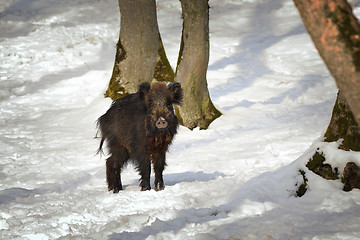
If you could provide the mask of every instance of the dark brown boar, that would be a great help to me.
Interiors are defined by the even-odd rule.
[[[113,102],[109,110],[98,119],[98,127],[101,133],[101,140],[98,152],[102,152],[102,147],[105,139],[110,156],[106,161],[106,170],[108,190],[116,193],[122,190],[121,171],[125,164],[130,160],[134,163],[141,177],[141,181],[140,185],[142,191],[151,189],[150,183],[151,163],[152,162],[155,174],[155,191],[164,190],[163,171],[166,165],[165,158],[168,147],[177,131],[178,124],[178,120],[174,112],[173,104],[180,104],[183,96],[180,83],[150,83],[144,82],[139,87],[138,92],[129,95]]]

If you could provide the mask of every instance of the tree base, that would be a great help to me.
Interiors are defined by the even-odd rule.
[[[334,180],[339,179],[338,175],[339,177],[338,169],[336,168],[333,170],[330,164],[324,164],[325,160],[325,158],[322,153],[316,152],[312,158],[307,164],[306,167],[313,172],[318,175],[328,180]]]
[[[333,110],[331,121],[325,134],[324,133],[325,142],[336,142],[342,139],[342,143],[339,148],[346,151],[360,151],[360,129],[345,99],[339,91]],[[316,174],[328,180],[332,180],[339,179],[339,173],[337,168],[333,169],[330,164],[324,164],[326,158],[322,153],[316,152],[306,165],[307,168]],[[341,179],[344,184],[343,191],[350,191],[354,188],[360,189],[360,169],[354,162],[348,162],[344,168],[343,175]]]
[[[356,151],[360,151],[360,128],[355,119],[353,114],[350,109],[345,99],[339,91],[334,107],[331,120],[327,130],[324,136],[326,142],[332,142],[340,140],[338,139],[343,139],[342,146],[341,144],[340,149],[348,151],[351,150]]]
[[[348,162],[345,167],[344,170],[342,181],[344,183],[344,187],[343,190],[346,191],[350,191],[355,188],[360,189],[360,168],[353,162]]]

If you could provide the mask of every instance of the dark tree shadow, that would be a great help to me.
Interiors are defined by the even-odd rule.
[[[12,80],[6,81],[0,81],[0,86],[1,90],[8,89],[6,90],[12,94],[7,94],[3,96],[0,96],[0,102],[5,100],[12,96],[23,96],[28,94],[32,94],[44,89],[49,89],[53,85],[70,78],[74,78],[79,77],[85,74],[90,71],[95,70],[101,70],[107,67],[111,63],[103,60],[104,59],[109,59],[109,55],[110,56],[115,54],[112,47],[108,44],[102,44],[102,49],[99,51],[100,55],[96,61],[92,61],[88,63],[73,69],[67,69],[54,73],[42,76],[39,81],[32,82],[32,81],[25,82],[21,81],[22,82]],[[16,92],[14,89],[24,86],[24,90],[20,92]]]
[[[227,176],[223,173],[217,171],[213,173],[206,173],[202,171],[195,172],[187,171],[187,172],[168,174],[164,174],[164,179],[165,187],[168,186],[173,186],[179,183],[190,182],[208,182],[217,178],[218,177],[223,177]],[[135,186],[139,185],[140,181],[141,180],[135,180],[130,184],[124,184],[123,186],[126,192],[126,188],[131,186]],[[152,175],[150,181],[152,183],[154,182],[154,178]]]
[[[228,110],[230,110],[234,108],[241,107],[248,108],[257,103],[264,104],[264,105],[271,104],[280,104],[285,100],[283,99],[289,98],[294,101],[303,96],[304,92],[305,92],[313,87],[318,84],[327,80],[324,76],[320,75],[312,74],[310,74],[305,76],[299,81],[297,81],[295,86],[294,87],[279,95],[262,102],[256,102],[245,100],[241,101],[241,102],[234,105],[230,106],[223,107],[223,109]]]
[[[282,1],[275,0],[273,1],[266,1],[261,3],[261,7],[255,5],[253,13],[249,16],[248,21],[255,30],[245,34],[244,36],[240,36],[241,38],[240,44],[236,48],[236,52],[231,56],[225,57],[213,63],[209,66],[208,70],[213,71],[219,70],[225,68],[226,66],[235,64],[242,74],[229,79],[229,83],[218,85],[216,88],[212,89],[211,96],[215,99],[222,96],[224,92],[229,93],[237,92],[252,85],[255,80],[271,72],[264,62],[264,51],[284,39],[293,36],[305,33],[306,30],[302,23],[293,28],[285,34],[277,35],[273,34],[278,27],[272,20],[274,18],[273,13],[282,7]]]
[[[68,190],[72,190],[83,184],[91,179],[93,176],[85,172],[78,173],[76,177],[70,176],[66,182],[62,183],[55,183],[45,184],[41,187],[33,189],[28,189],[17,187],[10,188],[6,189],[0,191],[0,205],[6,204],[17,200],[18,199],[22,199],[36,196],[37,195],[42,195],[50,193],[62,193]],[[67,179],[65,175],[63,179]]]
[[[25,36],[29,34],[42,24],[42,21],[52,16],[55,16],[71,12],[75,8],[79,8],[81,5],[81,10],[77,10],[77,14],[65,20],[56,20],[50,25],[53,27],[61,26],[66,27],[72,27],[81,24],[98,23],[104,21],[101,18],[104,14],[95,14],[100,11],[102,12],[106,11],[109,12],[108,17],[112,19],[112,16],[119,18],[119,12],[117,8],[117,2],[109,0],[98,1],[96,0],[79,0],[69,1],[47,0],[17,0],[1,12],[0,13],[0,22],[5,22],[10,26],[7,28],[3,28],[0,32],[0,38],[13,38],[21,36]],[[116,8],[108,6],[116,6]]]

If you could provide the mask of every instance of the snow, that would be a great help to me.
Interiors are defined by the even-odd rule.
[[[360,153],[338,150],[338,143],[324,143],[321,138],[329,122],[337,91],[334,82],[314,47],[291,0],[238,0],[210,1],[210,60],[207,78],[209,90],[214,103],[224,114],[211,124],[208,130],[180,128],[167,156],[168,165],[164,172],[165,190],[140,192],[137,172],[130,164],[122,174],[125,190],[117,194],[108,193],[105,178],[105,159],[95,154],[99,141],[96,137],[96,119],[108,109],[112,101],[103,97],[111,75],[119,29],[119,15],[117,1],[77,0],[2,0],[0,5],[0,234],[2,239],[252,239],[359,239],[360,191],[343,192],[340,180],[327,181],[311,172],[304,166],[317,150],[322,152],[330,163],[342,172],[345,161],[360,163]],[[178,0],[164,0],[157,3],[159,26],[170,63],[175,67],[181,35],[181,6]],[[299,170],[305,171],[309,189],[302,198],[295,197],[296,187],[304,182]],[[360,7],[355,3],[355,13],[360,14]]]

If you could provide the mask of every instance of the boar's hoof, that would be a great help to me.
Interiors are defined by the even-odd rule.
[[[151,190],[151,187],[149,186],[142,186],[141,189],[141,191],[146,191]]]
[[[155,188],[155,191],[161,191],[165,189],[165,186],[160,184],[159,186],[155,186],[154,190]]]
[[[141,191],[144,191],[151,190],[151,188],[150,183],[146,181],[142,181],[140,185],[141,187]]]
[[[117,193],[122,190],[123,190],[121,186],[119,187],[115,187],[111,186],[111,188],[109,185],[108,190],[109,191],[113,191],[113,193]]]
[[[168,122],[164,119],[166,118],[161,117],[160,116],[156,122],[156,127],[160,129],[166,128],[168,126]]]

